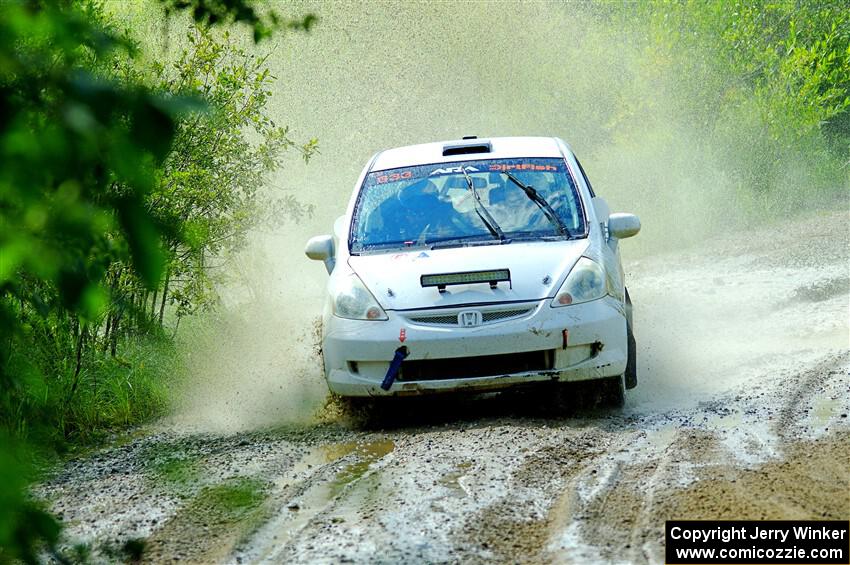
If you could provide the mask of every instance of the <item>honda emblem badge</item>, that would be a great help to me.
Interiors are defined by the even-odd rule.
[[[478,326],[482,324],[483,318],[481,312],[474,310],[467,311],[463,311],[458,314],[458,321],[460,326],[465,327],[474,327]]]

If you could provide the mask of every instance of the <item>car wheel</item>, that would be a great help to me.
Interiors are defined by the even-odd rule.
[[[632,304],[627,287],[625,290],[625,297],[627,325],[627,363],[625,373],[625,389],[634,389],[637,385],[636,342],[633,331]]]
[[[600,382],[601,387],[600,394],[600,403],[604,406],[615,408],[621,408],[625,402],[625,380],[623,375],[602,379]]]
[[[637,374],[636,351],[636,342],[631,327],[627,327],[627,363],[624,375],[625,385],[625,389],[634,389],[637,385]]]

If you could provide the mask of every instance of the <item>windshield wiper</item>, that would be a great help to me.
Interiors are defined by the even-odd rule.
[[[464,176],[468,186],[473,195],[473,201],[476,213],[489,230],[493,237],[498,239],[502,242],[506,242],[506,238],[501,228],[481,202],[480,196],[474,186],[473,180],[462,165],[460,169]]]
[[[557,229],[561,235],[570,236],[569,232],[555,211],[551,206],[532,186],[524,184],[511,173],[506,171],[501,172],[505,175],[524,192],[529,199],[536,203],[547,218]]]

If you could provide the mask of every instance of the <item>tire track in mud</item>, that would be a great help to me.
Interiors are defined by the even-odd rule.
[[[806,494],[787,486],[780,469],[732,452],[730,445],[748,445],[777,457],[789,450],[791,458],[800,456],[791,427],[811,426],[809,405],[826,391],[840,395],[850,354],[831,355],[790,380],[777,374],[749,390],[732,390],[692,408],[662,414],[608,413],[581,409],[568,418],[530,419],[519,417],[366,433],[338,429],[332,433],[276,435],[226,439],[192,440],[202,457],[197,465],[225,469],[225,483],[237,468],[247,477],[266,477],[263,502],[235,519],[212,508],[185,503],[148,539],[148,560],[159,563],[174,555],[190,562],[310,562],[316,559],[359,560],[382,547],[388,560],[453,561],[573,562],[624,561],[638,563],[663,561],[663,521],[670,518],[722,516],[746,505],[754,516],[793,516],[812,511]],[[827,476],[817,489],[831,494],[824,507],[832,517],[842,493],[833,488],[846,477],[822,460]],[[407,544],[418,526],[427,537],[446,534],[444,540],[421,550]],[[833,437],[816,448],[819,460],[848,446]],[[782,500],[764,486],[765,476],[790,493]],[[762,439],[756,423],[780,436],[775,447]],[[764,406],[764,399],[779,395],[784,386],[786,397],[779,407]],[[806,466],[795,460],[793,474],[801,484]],[[250,455],[262,455],[248,468]]]
[[[167,432],[137,440],[92,458],[104,464],[78,468],[87,474],[76,478],[57,476],[56,486],[71,496],[65,485],[73,485],[78,504],[63,502],[72,525],[78,523],[77,510],[84,515],[92,504],[120,509],[121,513],[107,514],[101,509],[97,522],[108,527],[107,534],[98,536],[92,550],[109,561],[122,554],[122,545],[128,540],[139,540],[144,549],[143,562],[183,561],[193,563],[234,562],[233,551],[253,538],[256,531],[282,514],[307,522],[323,510],[313,504],[322,497],[313,494],[305,513],[286,510],[290,500],[300,500],[318,485],[329,486],[328,503],[344,488],[368,472],[371,464],[392,450],[392,444],[360,432],[335,429],[245,434],[223,437],[209,436],[176,436]],[[79,482],[101,486],[76,488]]]
[[[686,460],[689,467],[699,465],[716,454],[715,442],[710,433],[700,430],[676,430],[671,434],[666,434],[661,441],[655,439],[646,445],[647,435],[641,432],[634,435],[642,441],[633,443],[620,457],[601,459],[598,464],[608,479],[595,486],[588,496],[579,498],[580,504],[574,509],[575,515],[570,538],[561,540],[559,548],[566,556],[565,562],[587,558],[628,561],[638,563],[663,561],[663,553],[654,541],[663,533],[663,522],[659,523],[656,515],[657,499],[683,480],[679,462]],[[573,547],[584,548],[584,554],[576,554]],[[632,445],[640,445],[641,455],[637,455]],[[580,489],[588,489],[588,482],[576,486]],[[564,531],[570,531],[569,524]]]
[[[675,429],[666,448],[654,451],[641,447],[646,463],[615,461],[611,477],[583,508],[564,505],[572,514],[560,530],[573,533],[567,542],[560,544],[563,561],[587,560],[624,561],[632,563],[663,562],[663,524],[665,520],[679,518],[698,519],[754,517],[759,518],[845,516],[850,507],[850,454],[850,430],[846,428],[847,394],[847,367],[850,354],[844,352],[829,356],[794,381],[793,393],[774,419],[768,409],[752,415],[768,418],[778,442],[776,456],[754,465],[742,461],[734,462],[736,455],[722,438],[723,427]],[[846,403],[832,414],[838,427],[834,434],[821,422],[821,436],[813,445],[801,441],[800,427],[812,431],[807,412],[798,408],[827,392]],[[766,392],[757,392],[750,399],[733,392],[735,400],[719,404],[746,411],[746,403],[760,398]],[[767,393],[779,394],[786,382],[776,378]],[[613,465],[602,458],[596,462],[601,468]],[[817,465],[806,464],[807,456],[817,461]],[[570,493],[564,494],[571,499],[577,499]],[[592,549],[580,552],[588,544]]]
[[[672,447],[680,440],[680,431],[676,431],[669,445],[665,447],[659,458],[651,475],[646,483],[645,494],[630,532],[629,541],[624,547],[632,557],[631,561],[635,563],[646,561],[657,561],[664,558],[645,545],[648,532],[655,528],[650,516],[655,504],[655,498],[658,491],[665,486],[663,482],[669,473],[669,469],[672,457],[669,453]]]
[[[673,419],[679,418],[679,427],[670,430],[653,415],[630,422],[616,418],[594,432],[562,437],[559,445],[536,446],[534,454],[510,476],[512,493],[468,518],[465,535],[457,543],[477,551],[475,561],[562,562],[608,560],[634,563],[663,562],[663,524],[666,519],[694,517],[693,500],[676,509],[663,501],[673,492],[680,492],[703,480],[729,480],[728,499],[739,501],[738,505],[728,502],[716,511],[735,512],[741,501],[765,515],[799,515],[802,501],[782,501],[773,492],[764,505],[753,495],[764,491],[752,485],[760,477],[773,475],[775,460],[731,463],[738,457],[723,436],[728,430],[745,440],[750,450],[770,452],[779,457],[787,450],[792,458],[799,454],[799,432],[790,432],[809,411],[799,409],[813,398],[831,395],[846,400],[848,352],[828,356],[793,380],[793,392],[774,418],[773,410],[749,406],[767,395],[780,395],[790,383],[781,376],[763,384],[766,389],[750,393],[731,391],[711,402],[704,402],[696,413],[672,414]],[[833,486],[842,483],[842,475],[838,471],[814,489],[824,489],[838,496],[825,512],[833,512],[848,498]],[[766,417],[778,443],[774,446],[758,431],[748,432],[747,412],[751,421]],[[552,500],[545,512],[536,514],[518,493],[524,489],[537,490],[537,502]],[[841,432],[824,443],[840,453],[847,437]],[[696,488],[697,507],[713,508],[706,493]],[[740,465],[751,466],[744,487],[736,485]]]
[[[605,451],[605,446],[610,440],[607,433],[597,428],[578,433],[568,440],[542,446],[534,446],[535,450],[509,477],[510,490],[503,497],[467,518],[457,534],[455,542],[461,547],[475,552],[478,562],[495,561],[499,562],[512,561],[540,563],[550,560],[545,549],[555,527],[553,509],[559,504],[561,492],[580,475],[588,470],[594,460]]]
[[[843,413],[845,419],[850,411],[850,400],[847,393],[850,388],[850,351],[845,351],[825,358],[814,367],[805,371],[804,375],[794,383],[793,391],[781,409],[773,427],[773,432],[784,441],[790,441],[802,434],[806,434],[813,423],[809,417],[811,412],[816,412],[819,404],[825,408],[821,414],[813,414],[816,419],[830,416],[833,412]]]
[[[821,428],[822,439],[800,445],[795,431],[778,438],[776,447],[762,440],[756,423],[780,435],[793,426],[812,428],[811,413],[799,408],[828,391],[846,402],[849,395],[841,393],[849,357],[846,352],[830,356],[791,379],[776,374],[750,390],[733,389],[693,407],[662,413],[615,413],[581,409],[567,418],[508,417],[366,433],[341,429],[324,433],[291,433],[230,439],[190,440],[201,445],[198,466],[224,469],[224,483],[236,468],[247,478],[265,477],[264,500],[234,519],[207,507],[184,504],[148,540],[148,561],[161,562],[176,556],[187,562],[419,561],[424,562],[661,562],[663,558],[663,522],[671,518],[813,516],[816,506],[829,517],[840,516],[848,489],[847,470],[836,465],[834,457],[850,453],[846,426],[835,412]],[[733,446],[746,444],[752,436],[758,450],[772,454],[765,462],[734,453]],[[764,401],[783,392],[787,395],[778,406]],[[119,448],[119,452],[139,453],[138,449]],[[806,475],[821,473],[814,482]],[[252,454],[260,458],[249,466]]]
[[[345,521],[341,516],[332,516],[338,505],[360,482],[365,481],[380,467],[382,460],[393,452],[395,445],[390,439],[379,439],[372,441],[348,442],[320,445],[312,449],[287,473],[276,480],[276,488],[266,505],[270,512],[270,518],[241,544],[245,549],[237,548],[231,557],[233,561],[288,562],[291,558],[290,544],[301,532],[329,519],[333,522]]]
[[[829,516],[837,517],[848,486],[846,469],[837,468],[832,457],[848,452],[847,430],[838,413],[846,403],[847,352],[838,352],[796,375],[775,374],[747,390],[733,389],[691,408],[663,413],[600,413],[581,409],[568,418],[531,419],[513,417],[366,433],[339,429],[330,433],[291,433],[190,441],[186,450],[201,456],[195,466],[220,469],[226,482],[238,468],[245,477],[268,477],[264,502],[235,521],[207,507],[184,504],[148,540],[148,561],[160,562],[174,556],[190,562],[312,561],[316,559],[359,560],[380,550],[390,562],[418,557],[420,561],[597,562],[601,561],[656,562],[663,560],[663,520],[680,517],[767,516],[813,516],[816,504]],[[421,551],[406,545],[416,527],[423,527],[427,537],[447,531],[445,541]],[[838,402],[826,423],[812,418],[812,404],[824,395],[837,395]],[[817,427],[819,422],[827,439],[799,446],[799,429]],[[126,452],[144,460],[146,449],[121,447],[104,459],[113,463]],[[733,451],[734,445],[772,454],[766,463]],[[812,445],[817,468],[806,463],[805,445]],[[759,426],[779,436],[775,446],[763,438]],[[179,449],[180,441],[161,443],[160,450]],[[799,489],[805,483],[825,496]],[[764,399],[774,397],[782,402],[765,404]],[[416,523],[427,515],[434,523]],[[808,474],[822,476],[813,483]]]
[[[656,483],[665,488],[672,474],[678,481],[678,473],[669,471],[667,453],[694,440],[694,434],[675,433],[666,439],[667,447],[659,447],[662,455],[639,465],[633,462],[631,446],[646,439],[647,434],[622,417],[602,422],[590,422],[594,429],[577,433],[570,427],[553,428],[557,438],[533,447],[534,451],[510,476],[508,493],[468,518],[455,541],[467,559],[474,554],[473,562],[510,561],[529,563],[570,562],[598,559],[600,552],[605,555],[607,546],[633,554],[632,561],[657,560],[658,555],[643,556],[642,540],[647,536]],[[568,547],[560,547],[559,539],[569,532]]]

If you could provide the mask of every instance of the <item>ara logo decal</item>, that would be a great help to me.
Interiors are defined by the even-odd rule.
[[[460,166],[455,167],[439,168],[431,172],[428,176],[432,176],[446,174],[463,173],[464,167]],[[465,169],[467,173],[479,172],[479,170],[472,166],[467,166]]]

